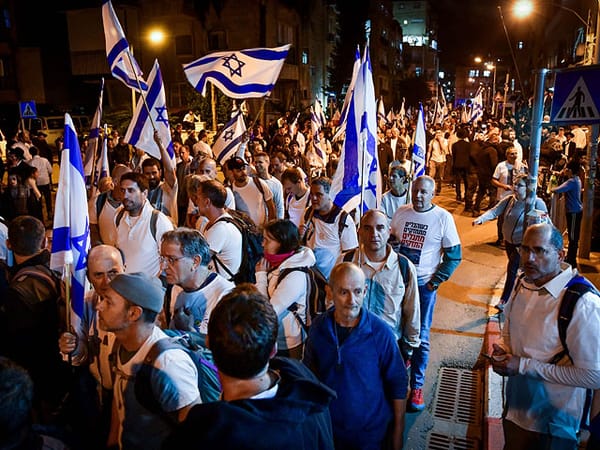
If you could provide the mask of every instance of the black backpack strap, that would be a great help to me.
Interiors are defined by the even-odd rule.
[[[233,224],[237,228],[241,235],[242,239],[242,253],[246,247],[246,236],[243,230],[240,225],[233,217],[225,216],[221,216],[214,222],[205,228],[205,232],[206,231],[213,226],[218,222],[225,222]],[[215,264],[223,268],[230,278],[229,281],[234,281],[235,274],[233,274],[225,264],[218,257],[216,253],[211,251],[211,258]]]
[[[584,277],[580,275],[576,275],[567,283],[565,292],[561,301],[557,321],[559,336],[563,349],[552,358],[550,362],[554,364],[558,363],[565,355],[572,361],[566,341],[567,330],[573,315],[574,309],[579,299],[587,292],[597,292],[594,286]]]
[[[296,301],[286,309],[293,314],[305,333],[308,334],[309,327],[302,319],[298,313],[298,305]],[[285,268],[280,272],[276,283],[276,288],[280,283],[289,273],[295,271],[299,271],[303,272],[309,276],[309,269],[306,267],[296,267],[292,268]]]
[[[348,214],[345,210],[341,209],[341,211],[338,226],[338,234],[341,241],[342,234],[344,230],[347,226],[346,223],[346,219],[348,215]]]
[[[108,192],[104,192],[100,194],[99,194],[96,200],[96,211],[97,215],[96,217],[99,221],[99,217],[104,206],[107,200]]]
[[[115,221],[115,226],[118,227],[121,221],[125,211],[123,208],[116,214]]]
[[[354,258],[357,248],[354,248],[349,250],[343,254],[343,261],[346,262],[352,262]]]
[[[260,179],[258,177],[254,176],[251,177],[251,178],[259,191],[263,197],[263,201],[265,201],[264,197],[264,189]]]

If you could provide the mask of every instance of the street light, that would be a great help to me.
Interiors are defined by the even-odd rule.
[[[590,144],[588,148],[587,160],[589,165],[587,170],[583,198],[583,217],[581,227],[581,243],[579,249],[579,257],[589,258],[591,247],[591,238],[593,223],[594,195],[596,172],[596,160],[598,152],[598,140],[600,133],[600,125],[594,123],[591,128]],[[597,12],[595,36],[591,38],[591,21],[584,20],[578,12],[563,5],[549,2],[554,6],[572,13],[581,22],[586,26],[587,38],[585,65],[600,64],[600,51],[598,47],[600,36],[600,0],[597,0],[598,6]],[[543,94],[543,86],[539,86],[534,99],[534,110],[532,123],[532,150],[529,155],[537,153],[539,159],[539,140],[536,147],[534,143],[534,137],[539,138],[537,131],[533,129],[537,122],[541,116],[541,106]],[[521,13],[528,10],[533,11],[533,5],[530,0],[519,0],[515,6],[519,5],[516,11]],[[545,76],[544,68],[535,81],[542,84]],[[540,116],[536,118],[536,107],[540,107]],[[501,9],[498,5],[500,12],[502,18]]]

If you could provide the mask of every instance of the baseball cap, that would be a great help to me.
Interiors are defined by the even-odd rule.
[[[163,306],[165,289],[164,289],[160,280],[156,277],[151,277],[141,272],[127,273],[117,275],[109,284],[110,288],[132,303],[145,309],[159,313]]]
[[[243,169],[244,167],[248,165],[245,160],[241,158],[236,156],[231,158],[227,160],[226,165],[227,169],[231,170],[236,169]]]

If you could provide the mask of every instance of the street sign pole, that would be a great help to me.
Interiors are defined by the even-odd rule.
[[[597,167],[598,143],[600,125],[596,123],[592,125],[587,157],[588,161],[588,169],[586,176],[583,197],[583,213],[580,234],[579,258],[589,259],[591,250],[594,210],[594,198],[596,171]],[[600,38],[600,2],[596,23],[595,46],[594,50],[595,54],[595,64],[600,64],[600,50],[598,46]]]

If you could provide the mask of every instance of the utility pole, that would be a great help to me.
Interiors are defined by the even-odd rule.
[[[600,125],[596,123],[592,125],[587,157],[589,166],[586,176],[583,197],[583,213],[580,234],[580,238],[579,257],[588,259],[590,255],[592,235],[594,211],[594,191],[597,166],[596,161],[598,153],[598,141],[600,129]],[[600,52],[598,47],[600,35],[600,0],[598,2],[598,12],[596,22],[596,31],[594,41],[594,60],[595,64],[600,64]]]

